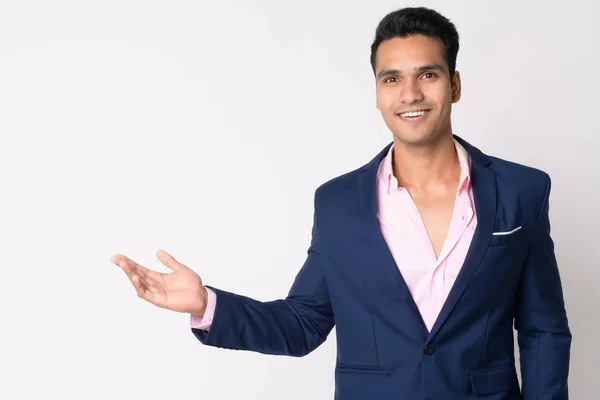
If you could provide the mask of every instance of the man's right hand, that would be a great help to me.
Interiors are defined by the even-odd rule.
[[[208,295],[207,290],[203,285],[200,276],[163,250],[158,250],[157,255],[158,259],[173,272],[166,274],[157,272],[144,267],[123,255],[117,254],[110,258],[112,262],[122,268],[136,290],[138,296],[156,306],[174,311],[181,312],[203,317],[206,309]]]

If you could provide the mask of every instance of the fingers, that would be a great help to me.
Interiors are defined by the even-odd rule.
[[[144,299],[148,301],[150,301],[153,296],[149,288],[148,283],[142,280],[138,275],[134,275],[132,279],[132,283],[135,289],[138,296],[139,297]]]
[[[183,267],[184,267],[184,265],[178,262],[175,258],[165,251],[163,250],[158,250],[157,255],[157,256],[162,263],[169,268],[174,271],[176,271]]]
[[[122,255],[118,254],[116,254],[111,257],[111,263],[112,261],[115,265],[119,266],[119,262],[124,259],[126,259],[126,257]]]
[[[150,270],[136,263],[132,260],[122,255],[119,254],[111,257],[111,261],[120,267],[125,273],[128,277],[131,283],[135,286],[134,281],[134,277],[137,276],[141,286],[146,289],[148,288],[148,273]]]
[[[139,276],[134,274],[131,280],[133,285],[136,290],[138,296],[141,296],[146,289],[147,291],[147,285],[143,284]]]
[[[111,257],[111,261],[120,267],[125,270],[125,272],[129,275],[132,273],[138,273],[149,274],[150,270],[135,262],[127,257],[123,255],[118,254]]]
[[[148,276],[141,270],[137,270],[135,269],[131,270],[127,268],[123,268],[123,269],[127,275],[133,285],[133,280],[136,276],[141,285],[147,289],[148,285]]]
[[[153,304],[161,306],[157,303],[156,294],[160,289],[161,285],[157,280],[144,274],[140,274],[134,273],[131,278],[131,282],[135,289],[138,296],[139,297]]]
[[[157,293],[164,292],[165,289],[162,283],[162,279],[163,274],[148,269],[121,254],[117,254],[111,257],[111,261],[120,267],[125,272],[139,297],[155,305],[162,306],[158,302]]]

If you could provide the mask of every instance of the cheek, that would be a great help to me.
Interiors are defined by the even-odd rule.
[[[382,111],[384,111],[389,108],[389,100],[385,93],[379,92],[378,92],[376,97],[377,103]]]
[[[376,97],[379,104],[380,104],[382,109],[388,109],[393,108],[396,103],[399,96],[399,91],[395,88],[390,87],[386,87],[376,91]]]
[[[452,103],[452,93],[448,91],[444,90],[443,91],[437,90],[433,90],[426,94],[426,100],[433,104],[437,109],[439,113],[444,115],[450,112],[450,110]]]
[[[446,103],[449,99],[452,94],[445,90],[441,88],[432,86],[423,91],[425,95],[425,97],[429,99],[433,102],[440,105]]]

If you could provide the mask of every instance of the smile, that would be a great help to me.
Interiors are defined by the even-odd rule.
[[[430,110],[420,110],[416,111],[411,111],[398,114],[397,115],[404,120],[413,121],[421,120]]]

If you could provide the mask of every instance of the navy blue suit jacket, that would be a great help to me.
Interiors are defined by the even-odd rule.
[[[208,331],[191,330],[203,344],[230,349],[247,350],[268,354],[304,356],[322,344],[335,325],[337,352],[335,375],[335,400],[457,400],[476,399],[497,400],[568,400],[567,385],[571,340],[549,221],[550,178],[545,172],[486,155],[456,135],[472,159],[471,174],[478,224],[463,266],[431,331],[427,329],[379,229],[376,213],[376,176],[379,163],[388,151],[391,142],[368,165],[324,183],[316,190],[314,223],[308,256],[285,299],[263,302],[212,287],[218,297],[213,323]],[[513,323],[518,332],[522,385],[518,381],[514,356]],[[493,235],[493,232],[513,230],[522,227],[511,235]]]

